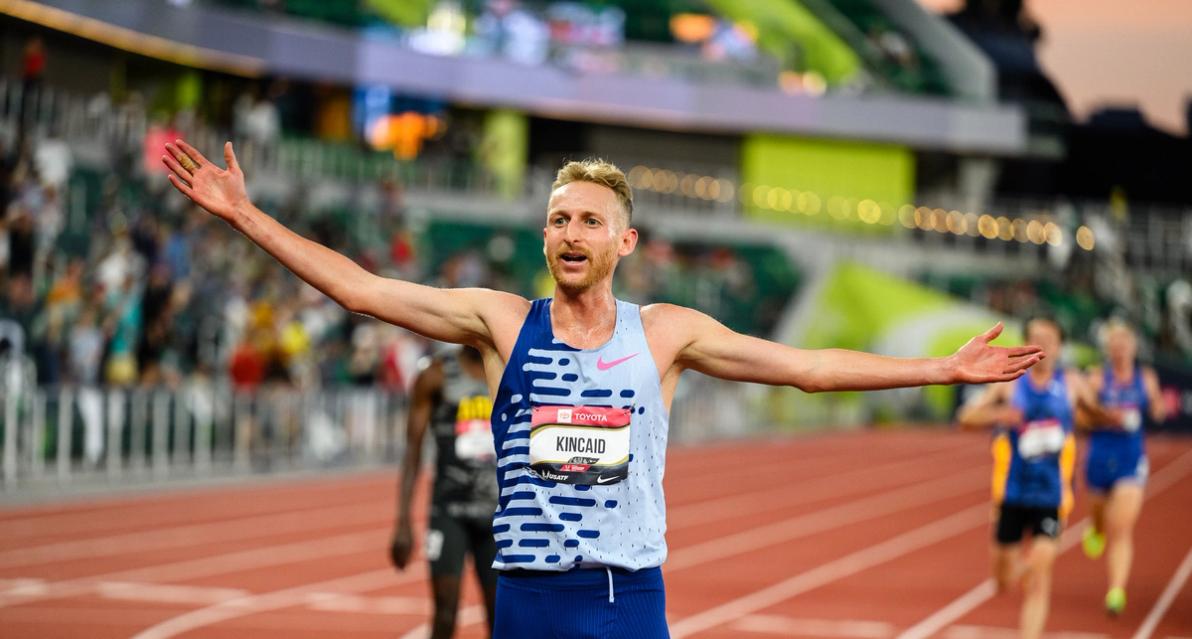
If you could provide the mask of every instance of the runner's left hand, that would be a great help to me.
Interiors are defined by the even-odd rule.
[[[1010,381],[1022,376],[1028,369],[1044,357],[1040,346],[1002,347],[989,344],[1002,333],[1004,326],[1000,321],[988,331],[971,339],[948,359],[952,370],[953,383],[966,383],[975,384]]]
[[[390,551],[390,559],[396,569],[400,570],[404,570],[409,561],[413,547],[413,537],[412,532],[408,526],[401,526],[395,532],[391,542]]]

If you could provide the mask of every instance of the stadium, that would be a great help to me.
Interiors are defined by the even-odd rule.
[[[1192,13],[1183,3],[1033,0],[0,0],[0,198],[0,637],[672,637],[1186,639],[1192,633],[1192,266]]]

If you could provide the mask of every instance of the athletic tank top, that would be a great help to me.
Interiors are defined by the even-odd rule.
[[[498,548],[494,568],[563,571],[578,567],[618,567],[632,570],[660,566],[666,558],[664,497],[662,485],[669,420],[663,406],[658,372],[645,338],[638,305],[616,301],[616,324],[612,338],[600,348],[579,351],[555,339],[551,326],[550,299],[534,300],[501,379],[492,415],[493,434],[497,449],[500,496],[492,527]]]
[[[1111,366],[1107,364],[1104,369],[1102,389],[1099,394],[1099,399],[1104,406],[1124,411],[1124,423],[1122,428],[1112,427],[1092,431],[1090,438],[1090,447],[1105,447],[1125,453],[1141,454],[1143,450],[1143,428],[1144,416],[1148,413],[1149,403],[1143,382],[1141,369],[1136,366],[1130,381],[1125,383],[1116,380]]]
[[[1027,374],[1014,382],[1011,404],[1023,412],[1024,422],[1020,427],[1000,429],[994,437],[994,499],[1009,504],[1037,507],[1059,507],[1070,498],[1070,481],[1075,459],[1075,441],[1073,435],[1073,417],[1068,388],[1062,370],[1056,370],[1052,378],[1038,389]]]
[[[496,459],[490,428],[491,404],[486,383],[467,375],[458,359],[457,351],[453,351],[437,358],[443,368],[444,379],[442,389],[432,408],[431,426],[436,446],[435,476],[432,493],[432,508],[450,516],[487,518],[495,511],[498,493],[494,474]]]

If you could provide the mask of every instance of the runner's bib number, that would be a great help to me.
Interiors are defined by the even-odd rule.
[[[460,401],[455,424],[455,454],[458,459],[468,461],[487,462],[496,458],[493,436],[491,430],[491,402],[487,396],[467,397]]]
[[[532,409],[532,427],[530,435],[530,467],[540,478],[562,483],[586,485],[605,485],[618,483],[626,478],[629,470],[631,409],[575,406],[539,406]]]
[[[1019,433],[1018,440],[1018,453],[1024,459],[1029,460],[1060,453],[1063,448],[1065,440],[1065,432],[1059,420],[1053,419],[1046,419],[1027,422]]]
[[[1122,429],[1126,432],[1132,433],[1138,431],[1142,425],[1142,415],[1137,406],[1131,405],[1119,406],[1123,416],[1122,423]]]

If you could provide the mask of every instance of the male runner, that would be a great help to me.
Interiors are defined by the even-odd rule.
[[[415,379],[410,399],[405,452],[402,464],[397,523],[391,546],[391,559],[398,569],[406,568],[413,546],[411,507],[415,482],[421,467],[423,439],[429,425],[437,448],[429,522],[424,551],[430,563],[434,609],[431,639],[448,639],[454,635],[465,553],[470,554],[483,592],[491,631],[496,589],[496,574],[492,567],[495,549],[492,531],[492,515],[497,505],[496,458],[490,426],[491,407],[481,356],[475,348],[465,346],[434,358]]]
[[[902,359],[837,349],[805,351],[734,332],[701,312],[665,303],[642,307],[618,301],[612,295],[613,272],[619,260],[634,251],[639,234],[632,226],[632,195],[624,174],[612,164],[592,160],[569,163],[559,171],[548,202],[543,232],[545,260],[556,283],[554,298],[530,301],[514,294],[484,289],[441,289],[375,276],[338,253],[295,234],[252,205],[230,143],[223,149],[228,169],[219,169],[187,143],[167,144],[171,183],[190,199],[232,225],[306,281],[351,311],[371,315],[437,340],[472,345],[483,354],[490,393],[495,398],[492,419],[501,492],[493,528],[499,553],[493,565],[500,570],[494,637],[552,636],[650,639],[668,636],[660,566],[665,558],[665,506],[662,490],[669,408],[680,374],[688,368],[725,379],[794,386],[809,392],[876,389],[932,384],[997,382],[1015,379],[1043,357],[1038,347],[999,348],[989,344],[1001,331],[1000,323],[947,358]]]
[[[1121,614],[1126,604],[1125,590],[1133,555],[1133,529],[1141,510],[1148,468],[1142,425],[1144,415],[1156,422],[1165,420],[1165,410],[1160,397],[1158,378],[1153,368],[1136,363],[1137,345],[1134,331],[1124,322],[1111,321],[1105,329],[1106,365],[1090,370],[1090,384],[1104,405],[1121,410],[1124,414],[1121,427],[1099,423],[1090,434],[1086,471],[1086,483],[1091,496],[1091,525],[1084,530],[1083,547],[1086,555],[1096,560],[1105,552],[1108,583],[1104,604],[1107,613],[1114,616]]]
[[[1004,592],[1021,579],[1024,591],[1019,630],[1023,639],[1037,639],[1042,633],[1049,610],[1051,572],[1063,523],[1072,507],[1071,478],[1075,462],[1074,411],[1078,406],[1108,423],[1120,418],[1102,409],[1097,398],[1078,371],[1062,369],[1058,364],[1062,348],[1062,329],[1053,319],[1039,317],[1026,322],[1026,341],[1042,346],[1045,359],[1017,381],[992,385],[960,409],[958,420],[963,428],[995,428],[992,450],[994,461],[992,485],[995,513],[992,566],[999,592]],[[1022,560],[1025,533],[1031,533],[1030,545],[1025,549],[1025,566]]]

